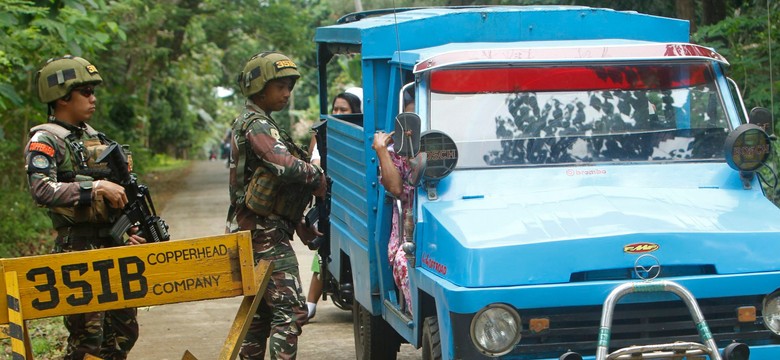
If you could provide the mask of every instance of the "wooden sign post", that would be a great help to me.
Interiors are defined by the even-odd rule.
[[[4,275],[7,285],[7,293],[8,309],[7,313],[9,318],[8,329],[8,334],[11,340],[12,354],[12,359],[32,359],[31,346],[27,329],[21,311],[19,297],[18,285],[15,272],[8,272]]]
[[[0,324],[8,324],[9,334],[14,338],[15,324],[33,319],[90,312],[240,296],[255,297],[258,293],[262,294],[272,271],[270,263],[259,263],[255,269],[250,234],[246,231],[227,235],[149,244],[0,260],[0,266],[4,275],[0,277]],[[17,314],[20,320],[10,318]]]

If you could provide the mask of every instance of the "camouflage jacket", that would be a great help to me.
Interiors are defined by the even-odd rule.
[[[274,120],[248,99],[243,114],[236,118],[233,125],[233,136],[231,140],[230,179],[231,210],[228,216],[227,231],[232,232],[240,230],[265,229],[269,230],[275,228],[281,230],[291,239],[296,224],[273,215],[265,217],[256,214],[247,208],[243,202],[243,195],[255,168],[264,167],[272,172],[282,183],[300,185],[301,191],[306,191],[310,194],[319,187],[324,187],[327,181],[320,168],[293,155],[289,147],[294,145],[285,140]],[[237,144],[243,137],[246,141],[246,153],[241,153]],[[243,172],[237,169],[241,161],[240,157],[245,157]]]
[[[101,134],[85,123],[75,126],[52,118],[48,124],[34,127],[30,132],[30,139],[25,148],[25,165],[31,195],[37,204],[47,207],[55,229],[65,226],[82,223],[110,223],[120,210],[110,209],[102,199],[94,199],[92,192],[92,181],[105,178],[109,172],[92,161],[105,146],[108,140]],[[54,132],[70,133],[65,139]]]

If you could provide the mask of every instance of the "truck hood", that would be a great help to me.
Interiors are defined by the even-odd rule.
[[[780,252],[780,211],[758,191],[717,187],[649,188],[581,185],[573,188],[549,186],[499,194],[484,193],[478,196],[451,197],[434,202],[424,202],[420,209],[424,220],[419,223],[418,265],[458,285],[467,287],[504,286],[618,279],[632,279],[635,260],[641,253],[625,251],[628,244],[646,244],[643,249],[659,259],[663,276],[675,276],[736,273],[777,270],[780,266],[777,256]]]

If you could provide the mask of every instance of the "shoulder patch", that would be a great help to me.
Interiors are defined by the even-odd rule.
[[[47,155],[50,157],[54,157],[55,151],[53,147],[52,147],[48,144],[40,142],[31,142],[29,147],[29,151],[37,151]]]
[[[43,155],[39,154],[37,154],[32,157],[30,161],[30,165],[31,165],[35,168],[44,170],[49,168],[50,165],[49,158]]]
[[[281,138],[279,133],[277,129],[273,128],[270,129],[270,134],[274,139],[279,140]]]

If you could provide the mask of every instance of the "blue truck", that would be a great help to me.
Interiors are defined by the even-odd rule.
[[[764,108],[747,109],[734,82],[727,77],[728,60],[710,48],[690,43],[688,21],[600,8],[547,6],[515,7],[479,7],[399,9],[349,14],[336,24],[316,29],[321,112],[318,136],[326,170],[332,181],[330,199],[324,205],[329,211],[325,244],[320,249],[331,296],[352,305],[357,359],[395,359],[402,342],[422,349],[422,359],[780,359],[780,211],[763,193],[761,172],[771,152],[772,115]],[[379,182],[377,156],[370,146],[376,130],[392,131],[401,124],[422,132],[408,155],[420,160],[411,216],[405,222],[404,248],[409,264],[412,309],[405,311],[386,255],[393,207],[398,205]],[[328,82],[338,70],[335,59],[360,56],[364,114],[329,115]],[[404,92],[414,97],[414,113],[402,112]]]

